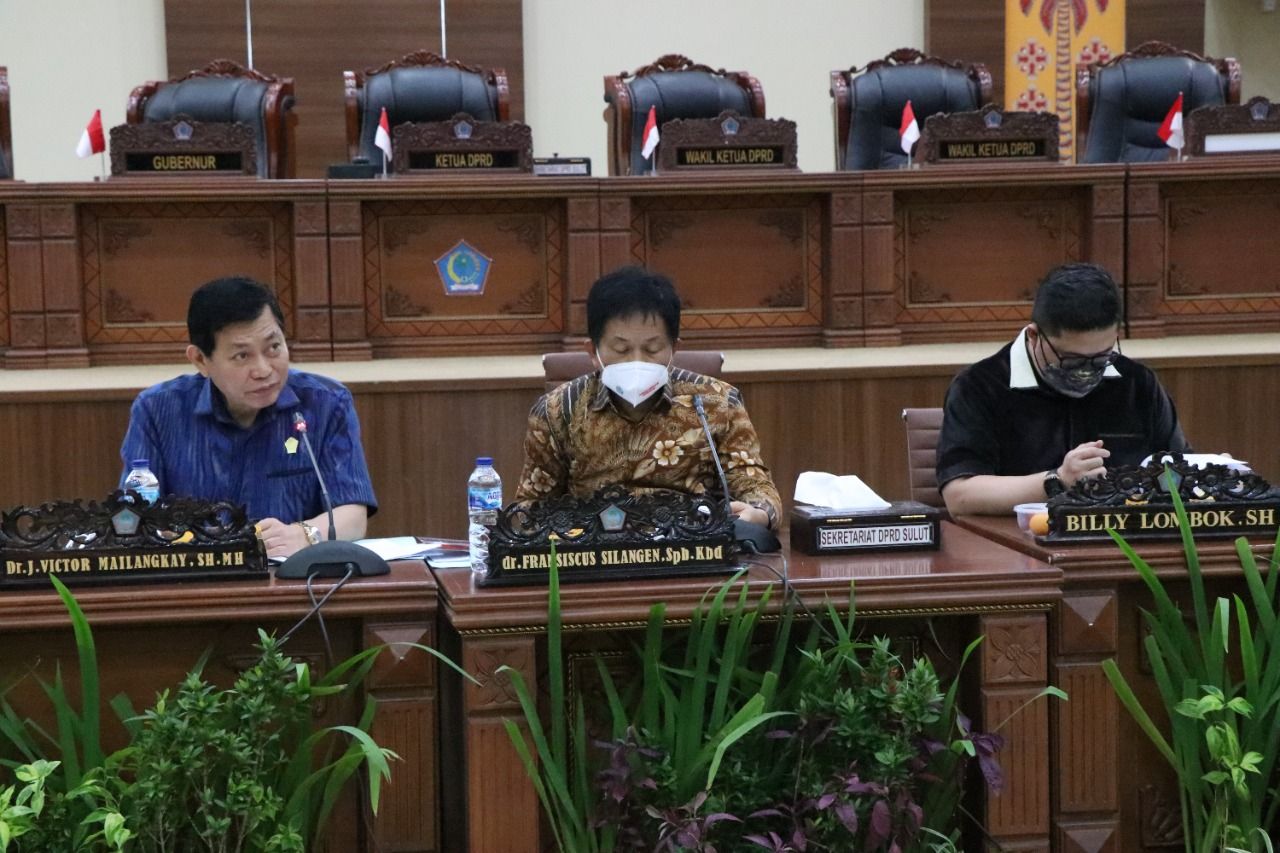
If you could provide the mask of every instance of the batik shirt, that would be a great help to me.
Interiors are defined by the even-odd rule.
[[[727,383],[675,367],[658,403],[637,423],[627,419],[614,406],[613,399],[596,372],[565,384],[540,398],[531,411],[525,442],[525,463],[515,499],[526,503],[569,493],[583,498],[606,486],[620,484],[637,493],[672,490],[693,494],[720,493],[719,479],[692,399],[700,394],[733,500],[755,506],[767,513],[771,527],[776,527],[781,507],[780,497],[761,458],[758,438],[737,389]]]

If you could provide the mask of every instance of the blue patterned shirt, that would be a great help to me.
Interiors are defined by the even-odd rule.
[[[252,519],[272,517],[291,524],[323,513],[322,494],[304,447],[288,440],[296,437],[292,413],[301,411],[334,505],[365,504],[371,516],[377,507],[361,443],[360,429],[350,393],[341,383],[325,377],[292,370],[275,404],[261,412],[248,430],[233,420],[222,395],[203,375],[185,375],[147,388],[135,399],[121,453],[125,469],[121,477],[122,485],[133,459],[146,457],[159,481],[160,493],[243,503]]]

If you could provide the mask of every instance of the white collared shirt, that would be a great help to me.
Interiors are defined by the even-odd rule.
[[[1010,375],[1009,388],[1014,389],[1029,389],[1038,387],[1037,376],[1026,346],[1026,327],[1024,327],[1012,345],[1009,353],[1010,365]],[[1103,374],[1104,378],[1119,378],[1121,374],[1112,363],[1107,366]]]

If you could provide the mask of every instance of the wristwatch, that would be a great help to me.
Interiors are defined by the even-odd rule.
[[[1063,493],[1066,487],[1060,477],[1056,470],[1049,470],[1044,473],[1044,489],[1046,496],[1050,498]]]
[[[308,541],[309,545],[313,545],[318,544],[321,540],[320,532],[315,526],[306,521],[300,521],[296,523],[302,527]]]

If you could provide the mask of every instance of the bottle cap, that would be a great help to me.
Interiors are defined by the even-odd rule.
[[[476,467],[492,467],[493,461],[492,457],[485,456],[481,456],[476,458]]]
[[[146,458],[139,458],[131,461],[131,468],[149,468],[149,460]]]

